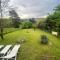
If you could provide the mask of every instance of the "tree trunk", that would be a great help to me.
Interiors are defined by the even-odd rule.
[[[3,20],[2,22],[3,18],[2,20],[3,16],[2,11],[2,6],[1,2],[2,4],[1,0],[0,1],[0,13],[1,15],[0,22],[1,34],[0,35],[2,40],[3,38]]]
[[[3,39],[3,28],[1,28],[1,39]]]

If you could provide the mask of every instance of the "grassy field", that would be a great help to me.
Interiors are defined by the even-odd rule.
[[[6,34],[19,30],[21,28],[4,28],[3,31],[4,34]]]
[[[17,44],[17,42],[20,42],[21,43],[21,47],[19,51],[19,53],[17,57],[17,60],[60,60],[60,39],[46,32],[36,29],[35,31],[32,29],[20,29],[22,30],[18,30],[14,32],[4,35],[4,40],[1,40],[1,37],[0,40],[0,44],[4,44],[5,45],[10,44],[14,44],[12,45]],[[42,35],[46,35],[49,39],[49,44],[47,45],[42,45],[40,42],[41,38],[40,40],[41,36]],[[25,40],[26,41],[22,42],[23,38]],[[42,58],[42,56],[43,56],[43,57]],[[46,57],[47,57],[47,58],[46,59]]]

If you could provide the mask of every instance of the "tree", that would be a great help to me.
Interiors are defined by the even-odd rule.
[[[46,20],[46,26],[49,31],[51,31],[56,27],[55,23],[56,25],[56,20],[55,22],[56,17],[53,16],[55,15],[49,15]]]
[[[53,10],[57,11],[60,11],[60,5],[56,6],[57,7]]]
[[[0,30],[1,28],[0,32],[1,31],[0,35],[3,40],[3,21],[4,11],[7,9],[9,0],[0,0]]]
[[[53,14],[51,14],[47,17],[46,22],[46,28],[48,28],[51,32],[53,30],[58,32],[60,35],[60,5],[58,5],[54,10]]]
[[[45,25],[46,25],[45,21],[40,21],[39,23],[38,21],[37,28],[45,30],[43,29],[45,29]]]
[[[19,28],[20,24],[20,19],[17,13],[13,8],[10,12],[9,10],[10,17],[11,15],[13,27],[18,28]]]

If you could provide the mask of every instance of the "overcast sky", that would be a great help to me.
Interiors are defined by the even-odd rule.
[[[60,0],[11,0],[10,4],[14,7],[15,7],[16,10],[21,18],[32,18],[33,17],[34,18],[45,17],[49,14],[47,13],[51,13],[53,11],[54,7],[58,5],[59,3],[60,5]]]

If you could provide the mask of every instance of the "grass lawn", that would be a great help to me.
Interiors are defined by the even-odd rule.
[[[14,32],[6,34],[5,36],[4,34],[4,41],[3,39],[2,41],[0,37],[0,44],[6,44],[4,45],[11,44],[16,44],[17,42],[23,40],[21,39],[26,39],[24,40],[26,41],[21,43],[21,47],[19,51],[20,52],[17,57],[17,60],[60,60],[60,39],[54,36],[49,33],[36,29],[35,31],[32,29],[20,29],[22,30],[18,30]],[[42,45],[40,42],[41,35],[43,35],[43,34],[47,36],[49,39],[49,44],[47,45]],[[49,58],[45,58],[48,56],[50,56]],[[56,56],[54,58],[52,57],[51,56]],[[44,55],[43,59],[41,56],[43,56]]]
[[[6,34],[16,31],[21,28],[4,28],[3,33]]]

